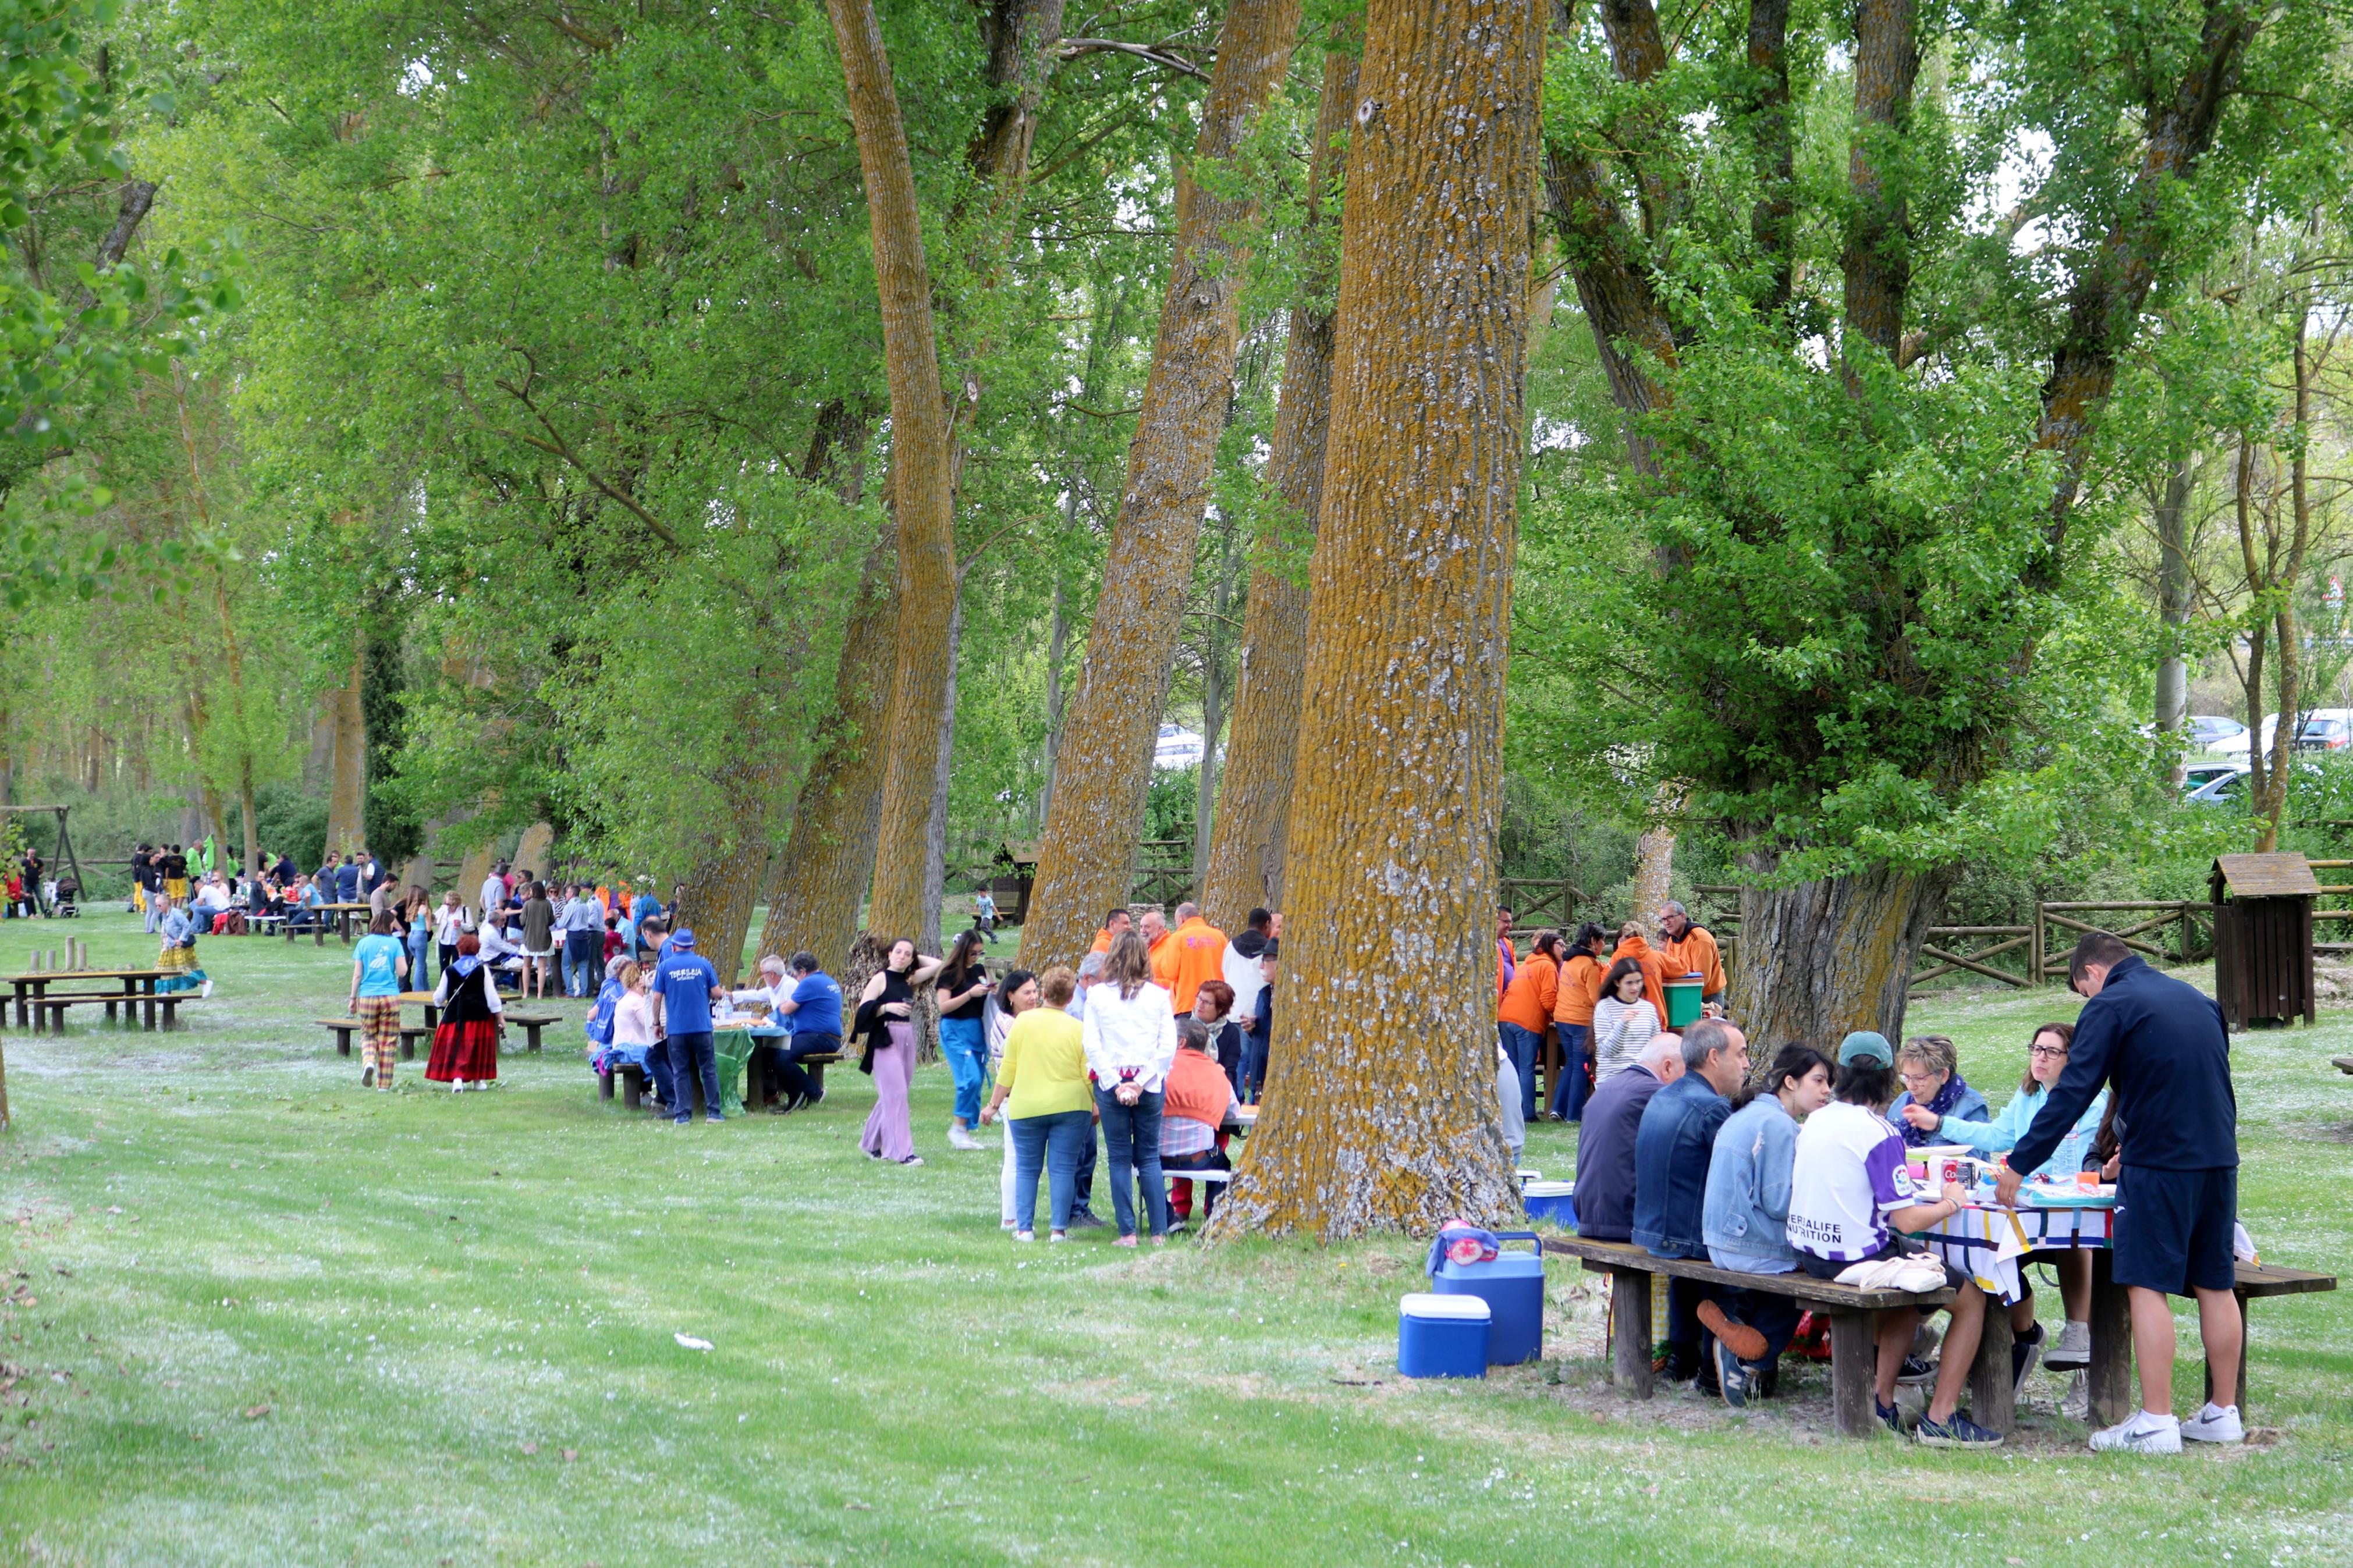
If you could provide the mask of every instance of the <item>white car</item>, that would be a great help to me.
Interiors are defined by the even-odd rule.
[[[2185,718],[2183,726],[2193,749],[2212,750],[2232,738],[2245,735],[2247,727],[2232,717],[2211,715],[2189,715]]]
[[[1160,726],[1153,765],[1159,770],[1175,771],[1199,764],[1205,754],[1204,737],[1170,721]]]
[[[2306,714],[2297,735],[2295,750],[2306,752],[2334,752],[2346,749],[2353,741],[2353,709],[2314,709]],[[2212,744],[2210,749],[2220,756],[2244,758],[2249,753],[2249,734],[2242,726],[2239,733]],[[2263,723],[2259,742],[2268,755],[2275,733],[2278,715],[2267,715]]]

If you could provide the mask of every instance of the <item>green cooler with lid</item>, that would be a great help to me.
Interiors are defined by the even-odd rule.
[[[1667,1010],[1666,1027],[1672,1031],[1678,1031],[1700,1020],[1703,1011],[1702,976],[1696,972],[1682,977],[1666,979],[1662,984]]]

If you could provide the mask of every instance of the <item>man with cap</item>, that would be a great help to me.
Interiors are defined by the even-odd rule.
[[[1924,1202],[1911,1184],[1903,1139],[1884,1115],[1897,1091],[1893,1048],[1876,1031],[1855,1031],[1840,1047],[1832,1101],[1811,1113],[1800,1127],[1793,1163],[1787,1236],[1802,1269],[1814,1279],[1835,1279],[1856,1265],[1924,1252],[1909,1237],[1949,1219],[1961,1206],[1957,1197]],[[1989,1447],[2001,1444],[2001,1435],[1981,1426],[1957,1410],[1971,1371],[1985,1316],[1986,1298],[1972,1279],[1948,1265],[1939,1266],[1956,1294],[1929,1403],[1913,1433],[1926,1446]],[[1895,1394],[1898,1380],[1920,1381],[1927,1373],[1906,1356],[1920,1318],[1916,1309],[1877,1313],[1874,1413],[1892,1430],[1902,1430]]]
[[[672,934],[655,964],[649,993],[657,999],[656,1023],[666,1030],[673,1088],[672,1125],[685,1126],[691,1120],[692,1088],[698,1074],[703,1089],[707,1121],[723,1121],[712,1035],[711,1005],[723,994],[716,970],[696,952],[694,932],[683,928]]]
[[[2152,969],[2110,932],[2084,934],[2070,959],[2071,987],[2088,999],[2079,1016],[2065,1068],[1998,1180],[1999,1201],[2014,1206],[2023,1177],[2048,1159],[2104,1085],[2108,1086],[2120,1148],[2111,1257],[2114,1280],[2126,1287],[2143,1407],[2126,1421],[2092,1436],[2094,1449],[2178,1454],[2182,1441],[2239,1443],[2245,1436],[2236,1398],[2242,1373],[2243,1321],[2235,1296],[2236,1109],[2226,1029],[2218,1004],[2191,986]],[[2188,1294],[2196,1300],[2209,1377],[2214,1396],[2186,1424],[2172,1415],[2171,1373],[2177,1346],[2169,1296]]]

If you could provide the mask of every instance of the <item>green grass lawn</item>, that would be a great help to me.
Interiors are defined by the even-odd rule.
[[[569,1025],[543,1057],[508,1056],[493,1093],[429,1093],[413,1063],[394,1095],[368,1092],[311,1018],[343,1010],[346,952],[253,938],[203,944],[218,992],[177,1035],[112,1031],[83,1016],[65,1037],[7,1036],[15,1131],[0,1138],[0,1561],[34,1563],[1892,1563],[1963,1565],[2353,1562],[2353,1298],[2316,1295],[2256,1306],[2253,1443],[2160,1462],[2088,1455],[2041,1373],[2018,1441],[1989,1457],[1827,1438],[1827,1379],[1808,1368],[1788,1397],[1742,1418],[1685,1392],[1625,1405],[1604,1384],[1598,1295],[1585,1276],[1555,1267],[1546,1362],[1470,1384],[1405,1384],[1394,1375],[1395,1299],[1417,1281],[1416,1242],[1117,1252],[1098,1231],[1066,1247],[1015,1247],[997,1226],[997,1157],[946,1150],[947,1073],[917,1075],[919,1170],[876,1168],[855,1149],[871,1091],[848,1068],[819,1111],[670,1131],[597,1101]],[[2267,1258],[2341,1270],[2353,1254],[2353,1083],[2325,1065],[2353,1047],[2353,1012],[2237,1043],[2245,1218]],[[1959,1037],[1967,1072],[2000,1101],[2013,1085],[2030,1026],[2074,1009],[2060,993],[1940,1000],[1911,1021]],[[75,927],[0,924],[0,966],[80,934],[102,963],[150,958],[138,921],[106,908]],[[1575,1130],[1538,1126],[1528,1163],[1565,1173]],[[2199,1385],[2193,1337],[2178,1381],[2186,1403]]]

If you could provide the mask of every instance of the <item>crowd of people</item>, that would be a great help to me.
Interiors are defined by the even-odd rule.
[[[2093,1439],[2094,1447],[2178,1452],[2182,1439],[2232,1443],[2243,1435],[2236,1406],[2208,1404],[2187,1423],[2170,1412],[2171,1294],[2198,1299],[2213,1388],[2231,1389],[2242,1349],[2232,1297],[2236,1142],[2225,1033],[2214,1001],[2147,966],[2114,936],[2095,931],[2076,947],[2071,982],[2089,1000],[2078,1022],[2038,1025],[2026,1042],[2017,1090],[1997,1114],[1960,1074],[1952,1040],[1926,1034],[1894,1046],[1875,1031],[1850,1032],[1829,1055],[1799,1042],[1782,1047],[1760,1076],[1752,1072],[1746,1036],[1716,1009],[1679,1034],[1646,1029],[1630,1061],[1607,1067],[1582,1113],[1575,1188],[1578,1234],[1746,1275],[1851,1276],[1860,1267],[1927,1256],[1917,1237],[1953,1218],[1964,1194],[1915,1188],[1908,1151],[1933,1144],[2007,1156],[1997,1201],[2012,1205],[2025,1180],[2075,1182],[2079,1171],[2118,1183],[2112,1258],[2116,1280],[2129,1289],[2144,1408]],[[2054,1337],[2040,1324],[2031,1284],[2006,1309],[1989,1302],[1974,1278],[1947,1263],[1933,1265],[1954,1293],[1942,1335],[1922,1331],[1919,1312],[1877,1313],[1873,1397],[1879,1420],[1901,1432],[1900,1387],[1925,1390],[1914,1437],[1931,1446],[1990,1447],[2001,1439],[1960,1410],[1988,1310],[2010,1312],[2013,1383],[2021,1386],[2037,1363],[2080,1371],[2091,1362],[2091,1254],[2070,1248],[2038,1256],[2057,1268],[2063,1325]],[[1772,1393],[1800,1315],[1779,1291],[1672,1278],[1668,1288],[1663,1370],[1736,1408]]]

